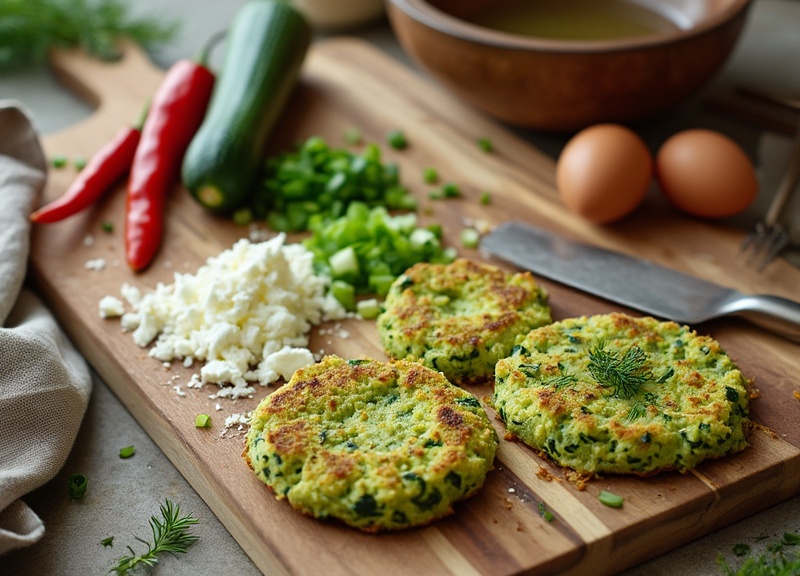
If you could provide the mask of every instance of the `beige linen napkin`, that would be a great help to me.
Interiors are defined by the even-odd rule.
[[[44,534],[44,523],[20,498],[53,478],[63,465],[71,449],[87,406],[91,387],[90,375],[86,363],[63,334],[49,312],[33,293],[23,286],[29,249],[30,229],[29,215],[46,179],[46,161],[35,132],[25,114],[15,102],[0,100],[0,554],[37,542]]]

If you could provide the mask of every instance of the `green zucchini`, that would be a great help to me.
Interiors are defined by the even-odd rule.
[[[283,111],[296,83],[312,37],[312,30],[306,19],[286,2],[275,0],[250,0],[237,13],[228,32],[226,51],[206,115],[198,131],[192,140],[183,160],[182,169],[182,183],[197,201],[214,212],[228,213],[240,206],[255,189],[262,164],[265,144],[273,128]]]

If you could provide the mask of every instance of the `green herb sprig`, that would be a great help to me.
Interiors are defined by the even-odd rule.
[[[5,72],[31,65],[42,65],[46,60],[49,50],[57,48],[65,49],[79,47],[96,57],[107,60],[119,58],[117,42],[125,38],[147,47],[168,41],[176,34],[179,25],[156,18],[133,18],[129,11],[130,4],[121,0],[3,0],[0,4],[0,72]]]
[[[717,557],[717,562],[724,576],[792,576],[800,574],[800,550],[790,548],[800,544],[800,535],[796,532],[789,532],[784,534],[781,541],[768,546],[766,552],[757,556],[749,555],[737,569],[732,568],[721,554]],[[746,556],[750,551],[750,547],[745,544],[736,544],[733,551],[736,556]]]
[[[200,538],[189,531],[191,526],[198,523],[198,520],[191,515],[181,516],[179,507],[167,498],[164,504],[160,506],[161,518],[151,516],[150,523],[152,534],[152,542],[135,536],[134,538],[147,546],[147,551],[143,554],[136,554],[130,546],[127,547],[130,553],[119,558],[109,572],[119,575],[126,575],[139,566],[153,567],[158,563],[160,554],[168,553],[174,556],[180,553],[185,553],[190,546]]]
[[[604,387],[611,388],[614,396],[620,398],[632,398],[639,393],[644,385],[654,380],[650,367],[648,366],[646,353],[637,346],[630,347],[622,356],[617,352],[606,351],[606,342],[601,342],[590,350],[588,369],[597,382]]]

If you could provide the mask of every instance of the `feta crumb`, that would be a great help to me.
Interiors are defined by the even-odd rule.
[[[95,237],[91,234],[86,234],[84,237],[83,242],[85,246],[89,247],[93,246],[95,242]]]
[[[180,397],[185,397],[186,395],[187,394],[183,391],[182,390],[180,385],[177,385],[172,388],[176,391],[176,394]]]
[[[124,313],[124,305],[120,300],[112,296],[108,295],[101,298],[99,305],[99,313],[101,318],[121,317]]]
[[[106,266],[106,260],[103,258],[97,258],[93,259],[90,259],[85,262],[84,267],[89,270],[100,271],[104,270]]]

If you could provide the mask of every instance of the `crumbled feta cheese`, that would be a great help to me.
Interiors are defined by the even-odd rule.
[[[101,298],[99,305],[99,313],[101,318],[121,317],[124,313],[124,306],[121,300],[112,296],[108,295]]]
[[[83,242],[85,246],[89,247],[93,246],[95,242],[95,237],[91,234],[86,234],[84,237]]]
[[[284,233],[265,242],[254,243],[242,238],[231,248],[208,260],[194,275],[174,272],[174,282],[168,286],[160,282],[153,292],[138,296],[133,287],[123,285],[123,295],[135,310],[121,317],[123,328],[133,330],[133,339],[141,347],[151,346],[149,355],[161,361],[182,360],[206,362],[200,372],[200,381],[224,386],[215,396],[236,398],[253,394],[252,381],[266,386],[281,377],[288,378],[295,369],[313,363],[314,357],[307,348],[310,328],[326,320],[345,318],[346,312],[327,290],[329,278],[314,274],[313,254],[300,244],[286,244]]]
[[[106,266],[106,260],[103,258],[97,258],[93,259],[90,259],[85,262],[84,267],[89,270],[100,271],[104,270]]]

